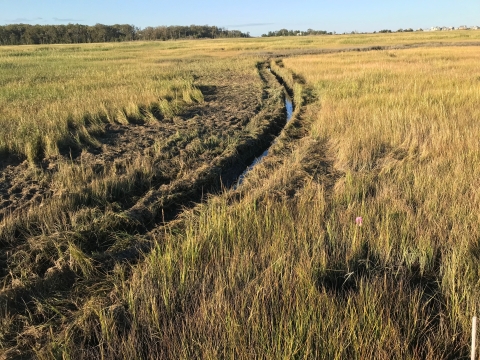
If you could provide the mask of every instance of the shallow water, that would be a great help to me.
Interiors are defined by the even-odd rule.
[[[255,166],[261,162],[263,158],[267,156],[271,147],[275,142],[276,138],[270,146],[270,147],[265,150],[259,157],[255,158],[251,165],[248,166],[242,173],[239,177],[235,185],[234,184],[234,189],[235,189],[242,184],[245,177],[247,173],[251,171]],[[293,102],[289,94],[285,91],[285,98],[286,118],[287,116],[286,124],[288,124],[292,117],[293,113]]]

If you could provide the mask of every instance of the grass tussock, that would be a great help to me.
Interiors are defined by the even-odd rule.
[[[141,266],[136,268],[130,280],[117,279],[115,290],[108,296],[118,299],[115,306],[99,303],[89,303],[79,312],[89,315],[68,326],[61,338],[62,350],[77,358],[92,356],[110,358],[140,354],[146,358],[203,358],[236,357],[291,358],[296,356],[310,358],[407,358],[433,358],[458,354],[458,336],[438,314],[443,308],[443,299],[421,281],[422,277],[405,266],[393,272],[377,263],[373,252],[368,249],[369,231],[351,225],[344,241],[332,239],[325,191],[321,185],[309,183],[295,200],[279,200],[268,196],[260,203],[249,195],[233,206],[223,199],[214,200],[198,210],[200,215],[187,220],[187,226],[181,234],[167,232]]]

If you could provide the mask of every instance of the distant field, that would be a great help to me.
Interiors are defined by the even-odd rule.
[[[480,93],[479,46],[465,43],[480,41],[480,31],[437,32],[274,38],[0,48],[0,148],[21,158],[0,163],[0,355],[46,358],[132,358],[405,359],[455,359],[468,357],[470,319],[480,308],[479,263]],[[248,174],[240,188],[231,188],[232,180],[278,135],[266,158]],[[279,79],[293,96],[296,109],[292,120],[284,129],[284,91]],[[359,52],[355,48],[405,44],[419,47]],[[313,54],[315,49],[351,49],[345,52]]]

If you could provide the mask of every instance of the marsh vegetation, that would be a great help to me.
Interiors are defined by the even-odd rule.
[[[2,91],[0,141],[2,147],[0,202],[0,350],[6,358],[186,358],[455,359],[469,356],[469,321],[479,308],[479,162],[480,75],[475,64],[480,52],[462,32],[259,39],[10,48],[0,49]],[[235,190],[227,186],[277,134],[269,153]],[[284,85],[292,95],[296,110],[285,128]],[[377,50],[352,52],[359,46]],[[393,47],[415,43],[416,48]]]

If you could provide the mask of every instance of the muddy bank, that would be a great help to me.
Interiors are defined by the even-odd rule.
[[[63,155],[44,159],[34,167],[23,159],[2,156],[0,163],[0,222],[6,217],[12,219],[21,217],[24,212],[35,211],[40,206],[45,207],[50,202],[80,196],[79,206],[89,206],[104,207],[109,203],[117,203],[121,210],[127,210],[152,188],[173,182],[204,164],[209,164],[227,148],[229,139],[234,139],[240,135],[242,130],[259,111],[261,104],[261,94],[258,94],[258,77],[243,78],[233,72],[229,76],[230,84],[223,79],[212,77],[199,78],[199,87],[204,93],[204,102],[191,106],[183,113],[172,118],[150,123],[138,124],[126,124],[112,123],[106,124],[102,130],[95,129],[89,145],[82,150],[74,149],[62,151]],[[95,193],[101,181],[108,187],[102,202]],[[238,91],[243,84],[247,90]],[[2,238],[0,228],[0,243]]]
[[[250,120],[248,125],[249,131],[244,132],[235,147],[227,150],[217,157],[207,166],[201,168],[172,183],[164,185],[157,189],[152,189],[130,209],[125,212],[126,216],[142,223],[154,223],[159,220],[158,216],[161,212],[163,221],[173,219],[183,207],[201,201],[202,197],[208,194],[218,192],[224,187],[228,188],[235,183],[248,166],[265,151],[280,132],[287,121],[287,113],[283,104],[284,88],[270,72],[267,63],[258,64],[259,74],[265,83],[266,91],[264,102],[260,111]]]

